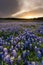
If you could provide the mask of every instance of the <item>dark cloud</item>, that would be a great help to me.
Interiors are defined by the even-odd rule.
[[[43,10],[43,0],[0,0],[0,17],[12,16],[11,15],[13,14],[17,14],[18,16],[19,10],[21,14],[21,10],[23,12],[22,10],[29,11],[27,10],[31,11],[30,10],[32,11],[33,9],[42,8]],[[41,12],[40,11],[40,13],[41,13]]]
[[[16,0],[0,0],[0,14],[5,15],[3,16],[9,15],[18,11],[19,10],[18,5],[18,1]]]

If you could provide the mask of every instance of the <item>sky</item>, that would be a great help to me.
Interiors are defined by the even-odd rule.
[[[37,16],[35,17],[40,16],[42,16],[43,18],[43,0],[0,0],[0,17],[16,17],[20,18],[29,17],[29,16],[32,17],[33,15],[33,17]]]

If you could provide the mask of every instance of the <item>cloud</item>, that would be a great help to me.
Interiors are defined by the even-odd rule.
[[[20,10],[20,11],[16,13],[12,14],[12,17],[16,17],[20,15],[20,17],[22,13],[32,11],[34,10],[36,12],[35,10],[39,9],[38,12],[39,12],[38,15],[41,14],[43,14],[43,12],[40,11],[39,13],[40,8],[43,9],[43,1],[41,0],[19,0],[19,4],[20,8],[19,6]],[[20,13],[19,14],[19,12],[20,12]]]
[[[43,17],[43,9],[41,8],[37,8],[39,9],[35,9],[31,11],[25,12],[23,12],[23,13],[16,16],[16,17],[20,18],[31,17]]]
[[[28,11],[31,11],[35,9],[42,8],[43,10],[43,0],[0,0],[0,17],[5,17],[13,15],[15,16],[16,14],[16,16],[21,13]],[[19,14],[19,12],[20,12],[20,13]]]
[[[17,12],[19,9],[18,5],[18,1],[16,0],[0,0],[0,12],[3,13],[2,16],[8,16],[13,13]],[[0,15],[0,17],[1,17],[1,16]]]
[[[43,7],[43,0],[19,0],[19,3],[21,10],[23,9],[27,10],[26,9],[28,10],[33,9],[37,7]]]

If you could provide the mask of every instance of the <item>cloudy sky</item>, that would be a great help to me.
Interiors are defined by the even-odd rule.
[[[25,17],[28,16],[36,16],[34,15],[39,16],[43,16],[43,0],[0,0],[0,17],[22,17],[22,19],[25,15]]]

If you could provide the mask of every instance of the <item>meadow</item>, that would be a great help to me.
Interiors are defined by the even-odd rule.
[[[11,22],[7,21],[9,22],[4,22],[0,23],[0,65],[43,65],[43,22]]]

